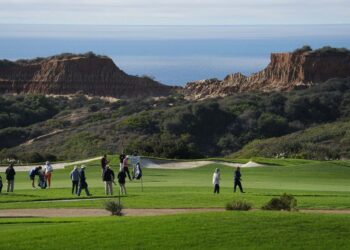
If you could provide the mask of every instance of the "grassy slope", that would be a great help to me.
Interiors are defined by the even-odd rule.
[[[273,157],[278,154],[285,153],[290,156],[298,156],[312,158],[319,158],[319,154],[324,157],[328,154],[331,156],[336,154],[347,155],[350,149],[350,121],[340,121],[337,122],[315,126],[302,131],[297,132],[280,137],[266,139],[260,140],[256,140],[246,145],[239,151],[233,154],[234,157],[247,158],[254,156]]]
[[[116,218],[114,217],[73,219],[0,219],[0,246],[4,249],[100,249],[348,249],[350,242],[348,235],[350,228],[350,217],[342,215],[324,215],[274,212],[218,212],[212,213],[133,218],[129,217]],[[31,226],[31,233],[28,233],[28,226]]]
[[[259,207],[273,197],[285,192],[294,194],[298,198],[299,208],[350,208],[350,184],[348,180],[350,173],[350,162],[342,161],[325,162],[298,160],[278,160],[257,158],[258,161],[273,164],[269,167],[242,169],[244,187],[247,194],[232,193],[232,183],[233,169],[219,164],[213,164],[196,169],[176,170],[144,169],[144,192],[141,192],[140,182],[128,182],[127,187],[129,195],[122,198],[123,204],[130,208],[163,208],[186,207],[224,207],[225,203],[234,199],[244,199],[253,203],[254,207]],[[37,200],[64,199],[77,198],[70,194],[70,185],[69,174],[71,167],[64,170],[55,170],[53,178],[53,190],[32,190],[26,172],[18,173],[16,180],[16,192],[12,194],[1,194],[0,199],[0,208],[45,207],[103,207],[104,200],[86,200],[83,194],[82,201],[66,202],[59,201],[51,202],[32,202]],[[100,170],[98,161],[88,164],[87,173],[88,182],[94,198],[104,196],[103,184],[100,178]],[[220,167],[222,171],[221,192],[219,196],[213,196],[211,182],[212,172],[216,167]],[[117,167],[117,160],[114,156],[111,165]],[[275,166],[280,163],[284,166]]]

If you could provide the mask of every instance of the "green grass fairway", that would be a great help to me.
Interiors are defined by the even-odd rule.
[[[325,162],[302,160],[278,160],[257,158],[256,161],[270,164],[269,167],[257,168],[248,168],[242,169],[243,183],[246,193],[233,193],[233,168],[217,164],[213,164],[195,169],[178,170],[144,169],[144,191],[141,192],[141,181],[127,182],[128,195],[121,198],[124,206],[130,208],[176,208],[199,207],[224,207],[225,203],[237,199],[244,199],[252,203],[255,208],[259,208],[272,197],[277,196],[285,192],[295,195],[298,201],[299,208],[324,208],[339,209],[350,208],[350,161],[339,161]],[[72,167],[62,170],[55,170],[53,177],[53,188],[44,190],[37,189],[33,190],[26,172],[20,172],[16,175],[15,192],[11,194],[4,193],[0,195],[0,209],[9,208],[58,207],[87,207],[102,208],[105,201],[104,188],[101,179],[99,161],[88,163],[86,172],[90,190],[93,194],[92,199],[86,199],[85,194],[77,201],[60,201],[68,199],[77,199],[70,192],[70,184],[69,173]],[[216,167],[220,168],[222,172],[221,191],[220,195],[213,195],[211,181],[213,172]],[[113,156],[111,164],[116,170],[118,165],[116,156]],[[118,194],[118,186],[115,186],[115,194]],[[37,202],[50,200],[53,202]]]
[[[280,212],[214,212],[216,213],[193,214],[147,217],[114,217],[74,219],[0,219],[0,243],[1,249],[97,249],[328,249],[349,249],[350,243],[350,216],[338,215],[326,215]]]

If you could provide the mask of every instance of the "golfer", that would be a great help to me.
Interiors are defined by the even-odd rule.
[[[118,178],[118,182],[120,186],[120,188],[121,194],[125,194],[126,196],[126,191],[125,184],[126,174],[124,170],[123,170],[119,172],[117,178]]]
[[[78,192],[79,176],[79,170],[77,166],[74,166],[74,169],[71,171],[70,176],[72,183],[72,194],[77,194]]]
[[[236,171],[234,173],[234,192],[236,192],[236,187],[238,186],[242,194],[243,193],[244,193],[241,182],[241,178],[240,167],[237,167]]]
[[[45,168],[44,166],[45,176],[48,186],[49,189],[51,185],[51,180],[53,169],[53,168],[50,162],[48,161],[46,161]]]
[[[35,188],[35,176],[38,175],[38,177],[42,168],[41,166],[37,166],[39,167],[34,167],[30,170],[29,175],[29,176],[32,181],[32,188]]]
[[[214,195],[215,193],[219,194],[220,188],[219,184],[220,180],[220,169],[218,168],[217,167],[213,175],[213,179],[214,191]]]
[[[86,190],[85,191],[87,196],[91,196],[91,194],[90,194],[88,189],[88,185],[86,181],[85,172],[85,166],[83,166],[85,165],[81,166],[81,168],[79,172],[79,186],[77,196],[80,196],[82,189]]]
[[[13,163],[12,162],[6,170],[5,175],[6,173],[7,187],[7,192],[13,192],[14,188],[14,180],[16,173],[14,169]]]

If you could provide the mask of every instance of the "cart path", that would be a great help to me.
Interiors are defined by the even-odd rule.
[[[110,212],[103,209],[72,208],[38,208],[36,209],[8,209],[0,210],[0,218],[31,218],[35,217],[39,218],[56,217],[89,217],[110,216]],[[151,216],[168,215],[188,213],[213,212],[222,212],[226,210],[222,208],[183,208],[163,209],[149,208],[147,209],[123,209],[123,214],[126,216]],[[350,210],[311,209],[303,209],[298,211],[302,213],[325,214],[346,214],[350,215]],[[256,208],[251,211],[258,211]]]

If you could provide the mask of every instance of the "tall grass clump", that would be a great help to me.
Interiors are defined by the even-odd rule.
[[[281,211],[279,210],[292,211],[297,211],[297,201],[294,197],[293,195],[287,194],[285,193],[278,198],[273,198],[266,204],[261,208],[264,210],[276,210]]]
[[[123,215],[122,212],[123,207],[121,203],[118,201],[107,201],[105,204],[105,209],[110,212],[111,212],[112,217],[113,216],[121,216]]]
[[[245,201],[239,200],[238,201],[228,202],[226,205],[226,210],[232,210],[247,211],[251,209],[252,205],[249,203]]]

